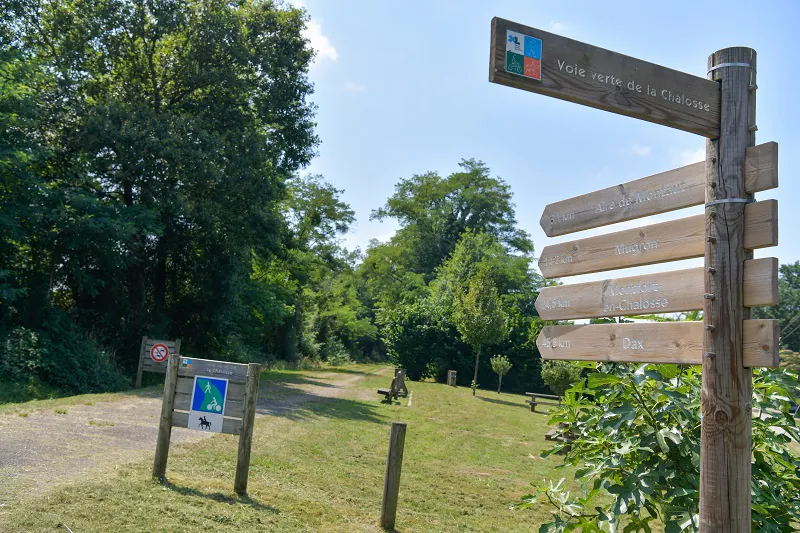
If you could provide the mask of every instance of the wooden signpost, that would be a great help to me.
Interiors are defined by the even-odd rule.
[[[239,435],[238,454],[234,485],[235,492],[241,495],[246,494],[248,478],[252,437],[260,374],[260,364],[239,364],[170,355],[166,372],[164,394],[154,463],[153,476],[162,479],[165,475],[172,427],[180,427],[198,430]]]
[[[561,325],[545,326],[537,340],[537,345],[543,359],[562,360],[580,360],[633,363],[680,364],[702,364],[704,327],[701,321],[686,322]],[[777,320],[745,320],[743,331],[744,344],[743,366],[747,368],[758,367],[778,367],[778,339]]]
[[[622,278],[542,288],[535,304],[540,317],[545,320],[564,320],[600,317],[614,317],[702,310],[705,304],[704,292],[705,274],[703,267],[698,267]],[[776,305],[778,301],[778,260],[774,258],[764,258],[744,261],[744,300],[747,307]]]
[[[548,278],[561,277],[678,260],[703,257],[705,249],[705,215],[696,215],[670,221],[547,246],[542,250],[538,265],[543,275]],[[744,206],[743,243],[744,247],[751,250],[778,245],[778,205],[776,200],[766,200]]]
[[[492,21],[492,49],[490,59],[489,81],[656,123],[714,138],[719,137],[720,121],[720,89],[718,84],[711,81],[534,28],[496,17]]]
[[[686,166],[547,205],[539,223],[549,237],[557,236],[684,208],[703,204],[705,200],[706,176],[705,161]],[[770,142],[747,149],[745,163],[745,190],[750,194],[778,187],[778,143]]]
[[[141,341],[139,361],[138,366],[135,384],[136,389],[141,387],[143,372],[165,373],[167,365],[166,358],[162,359],[154,349],[161,345],[166,346],[168,354],[180,354],[181,340],[179,339],[173,341],[169,340],[161,340],[153,339],[143,336]]]
[[[705,203],[705,214],[544,247],[538,264],[545,278],[560,277],[704,256],[704,267],[542,289],[535,306],[546,320],[637,315],[703,309],[703,322],[628,323],[545,326],[537,341],[542,358],[619,362],[701,364],[703,381],[700,472],[700,531],[751,531],[751,435],[752,367],[778,366],[778,321],[750,319],[749,306],[777,304],[777,258],[753,260],[752,249],[777,245],[777,201],[754,202],[753,193],[777,187],[777,143],[755,146],[756,53],[750,48],[726,48],[709,56],[707,80],[499,18],[492,19],[489,81],[688,131],[706,137],[706,161],[551,204],[544,211],[540,223],[548,236],[561,235]]]

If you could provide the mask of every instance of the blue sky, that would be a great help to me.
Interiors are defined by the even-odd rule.
[[[779,199],[780,246],[755,252],[757,257],[777,256],[781,263],[800,261],[800,211],[795,204],[799,198],[800,72],[798,65],[800,2],[705,2],[634,2],[615,10],[596,2],[534,1],[417,1],[301,0],[311,18],[307,34],[318,53],[311,75],[316,91],[312,99],[318,106],[319,155],[306,171],[321,174],[344,192],[343,199],[354,208],[358,220],[344,240],[347,247],[365,249],[371,238],[388,239],[397,227],[393,222],[369,221],[369,213],[385,203],[398,179],[431,170],[447,176],[462,158],[478,158],[512,187],[519,225],[531,234],[538,254],[545,245],[703,212],[699,207],[556,238],[547,238],[537,222],[546,204],[684,165],[702,159],[706,140],[697,135],[487,82],[491,18],[498,16],[705,78],[707,55],[727,46],[750,46],[758,52],[758,142],[778,141],[780,188],[756,196]],[[685,261],[595,275],[577,276],[563,281],[583,281],[699,265],[698,261]]]

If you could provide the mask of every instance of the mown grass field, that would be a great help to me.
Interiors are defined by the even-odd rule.
[[[359,366],[315,371],[264,373],[261,392],[280,406],[280,398],[306,383],[325,387],[346,372],[355,378],[344,391],[331,398],[309,398],[292,408],[278,409],[256,420],[249,484],[249,498],[238,498],[232,491],[237,439],[223,434],[192,444],[172,446],[167,470],[168,484],[151,480],[152,459],[98,469],[98,475],[25,499],[0,514],[0,531],[65,531],[64,524],[74,532],[321,531],[377,531],[390,423],[395,420],[408,423],[397,522],[398,531],[536,531],[550,510],[543,505],[535,511],[513,511],[508,508],[531,489],[529,482],[572,475],[568,471],[554,470],[559,458],[541,459],[538,455],[550,445],[544,438],[548,416],[530,412],[523,396],[482,391],[473,399],[470,390],[432,383],[407,383],[413,395],[411,407],[405,398],[391,405],[381,404],[375,389],[389,385],[390,373],[375,375],[376,367]],[[63,403],[92,401],[89,395],[74,399],[49,400],[42,407],[52,409]],[[5,408],[17,412],[39,408],[35,405],[24,404]],[[113,401],[115,395],[102,395],[99,401]]]

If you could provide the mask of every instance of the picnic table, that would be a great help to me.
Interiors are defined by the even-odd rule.
[[[561,405],[561,396],[538,393],[526,392],[525,394],[532,397],[529,402],[531,412],[536,412],[536,406],[540,404],[543,405],[550,405],[557,406]]]

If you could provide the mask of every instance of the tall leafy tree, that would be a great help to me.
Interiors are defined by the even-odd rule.
[[[488,167],[480,161],[470,159],[459,162],[460,171],[443,178],[437,172],[428,172],[400,180],[395,187],[395,192],[382,207],[372,213],[371,218],[381,220],[388,218],[396,219],[401,227],[388,244],[403,251],[398,267],[423,276],[427,283],[435,276],[435,270],[453,251],[462,234],[468,230],[485,233],[492,236],[509,249],[525,253],[532,252],[533,246],[526,232],[517,228],[511,190],[502,179],[491,177]]]
[[[456,294],[453,318],[459,333],[464,341],[473,347],[475,354],[475,362],[472,389],[474,397],[478,382],[478,369],[481,351],[483,347],[499,343],[507,333],[506,324],[506,315],[502,308],[497,290],[487,272],[479,271],[470,281],[466,292],[459,290]]]
[[[14,120],[15,136],[4,136],[4,142],[19,143],[10,151],[1,148],[3,161],[35,174],[34,181],[5,177],[0,192],[2,225],[17,232],[13,239],[2,239],[3,266],[11,265],[12,275],[0,272],[0,288],[4,295],[0,316],[8,314],[11,291],[24,279],[25,296],[16,322],[38,327],[48,321],[46,309],[58,310],[106,344],[122,348],[130,367],[141,334],[182,336],[186,348],[211,356],[256,357],[264,353],[262,319],[276,320],[285,309],[271,303],[254,304],[254,295],[278,298],[286,292],[285,276],[268,275],[271,289],[261,294],[266,266],[281,258],[285,243],[280,237],[287,225],[280,207],[289,194],[284,183],[314,155],[317,142],[313,129],[314,106],[307,100],[312,90],[307,74],[313,51],[301,34],[306,20],[302,11],[272,0],[155,0],[144,2],[129,0],[12,0],[4,4],[0,26],[3,43],[2,72],[26,73],[23,84],[15,86],[5,74],[0,82],[0,102],[14,106],[1,120]],[[22,117],[28,117],[34,122],[22,128]],[[33,145],[41,148],[33,159]]]
[[[781,346],[796,352],[800,350],[800,262],[781,265],[779,275],[779,304],[771,307],[756,308],[753,314],[755,318],[781,319]]]

